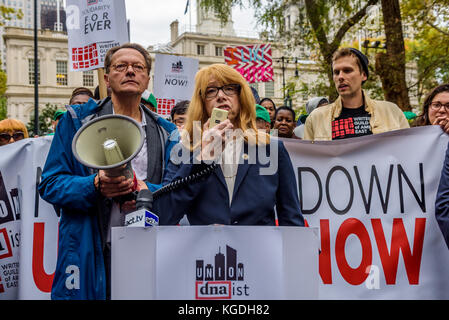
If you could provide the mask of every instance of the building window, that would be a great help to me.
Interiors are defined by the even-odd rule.
[[[62,86],[66,86],[68,85],[67,80],[68,76],[67,69],[67,61],[56,61],[56,81],[57,85]]]
[[[84,71],[83,74],[83,86],[86,87],[93,87],[94,85],[94,74],[93,70],[88,70],[90,71]]]
[[[205,45],[202,45],[198,44],[197,47],[197,54],[200,55],[205,55]]]
[[[265,82],[265,97],[274,97],[275,94],[274,89],[274,81],[270,81],[272,82]]]
[[[222,55],[223,57],[223,47],[219,46],[216,46],[215,49],[215,56],[221,57]]]
[[[34,59],[28,59],[28,61],[29,69],[28,67],[29,73],[29,83],[30,85],[34,85],[35,83],[35,66]],[[38,58],[37,74],[38,72],[38,84],[40,84],[40,61]]]

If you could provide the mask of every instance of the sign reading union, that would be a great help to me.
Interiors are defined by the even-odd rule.
[[[214,264],[205,264],[204,260],[196,260],[196,271],[195,294],[195,299],[201,300],[218,299],[232,299],[233,296],[249,296],[249,286],[244,281],[244,264],[240,262],[237,262],[237,251],[233,248],[227,245],[226,246],[226,256],[221,252],[221,248],[219,248],[219,252],[215,255]]]

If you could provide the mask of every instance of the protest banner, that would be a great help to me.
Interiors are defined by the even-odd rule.
[[[68,44],[70,60],[70,71],[84,71],[96,69],[104,67],[104,58],[108,50],[113,47],[129,42],[128,28],[126,18],[125,0],[67,0],[66,11],[66,23],[68,35]]]
[[[273,72],[272,61],[271,44],[262,44],[260,45],[254,45],[230,47],[226,47],[224,51],[225,63],[238,71],[245,79],[249,83],[274,81],[273,78],[274,74]]]
[[[0,241],[2,244],[0,250],[0,300],[31,299],[49,299],[52,281],[56,265],[58,224],[59,219],[53,207],[41,199],[38,193],[37,188],[40,178],[51,143],[52,136],[33,139],[26,139],[1,147],[0,170]]]
[[[194,79],[199,67],[199,60],[197,59],[180,56],[163,54],[156,54],[155,59],[154,82],[153,88],[154,94],[158,101],[158,114],[163,115],[170,115],[170,111],[176,103],[182,100],[190,100],[192,96],[195,84]]]
[[[335,141],[297,141],[289,139],[284,141],[291,157],[298,183],[299,198],[304,216],[310,227],[320,227],[321,245],[319,271],[321,279],[320,298],[325,299],[449,299],[449,274],[446,269],[449,264],[449,253],[436,220],[434,210],[435,199],[445,153],[449,138],[438,125],[394,131],[381,134]]]
[[[319,298],[325,299],[449,299],[449,252],[435,218],[434,204],[442,166],[449,137],[437,126],[427,126],[338,141],[313,142],[290,139],[283,140],[290,154],[298,183],[298,192],[303,213],[309,225],[320,229],[320,242],[319,271],[320,279]],[[49,299],[52,281],[56,265],[58,225],[59,219],[53,206],[40,199],[36,189],[51,142],[51,136],[34,139],[26,139],[0,148],[0,299]]]

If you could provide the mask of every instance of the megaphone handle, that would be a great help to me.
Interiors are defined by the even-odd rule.
[[[135,177],[135,173],[133,169],[132,170],[131,162],[129,162],[121,166],[110,169],[105,170],[107,175],[111,177],[121,176],[125,176],[126,179],[130,179],[134,177]]]
[[[133,189],[134,191],[138,189],[138,183],[135,171],[133,169]]]

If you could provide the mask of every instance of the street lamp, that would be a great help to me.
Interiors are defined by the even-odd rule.
[[[372,41],[366,39],[366,40],[363,41],[362,46],[363,47],[367,50],[365,50],[365,54],[367,53],[368,49],[372,48],[373,49],[386,49],[386,45],[385,41],[383,44],[380,40]]]
[[[35,104],[34,109],[34,135],[39,135],[39,111],[38,90],[38,69],[39,71],[38,54],[38,5],[37,0],[34,0],[34,101]]]
[[[287,67],[286,64],[287,64],[291,61],[295,61],[295,77],[298,78],[299,76],[299,71],[297,66],[298,64],[298,58],[294,57],[289,57],[283,56],[279,58],[273,58],[273,61],[280,62],[281,62],[282,77],[282,81],[283,87],[282,85],[283,91],[283,96],[284,102],[287,101],[285,90],[286,85],[285,82],[285,71]],[[290,105],[291,103],[291,98],[290,100]]]
[[[290,108],[292,108],[292,98],[290,96],[290,91],[288,88],[287,92],[287,96],[284,99],[284,106],[286,106]]]
[[[298,64],[298,60],[299,59],[295,58],[295,77],[298,78],[299,76]]]

